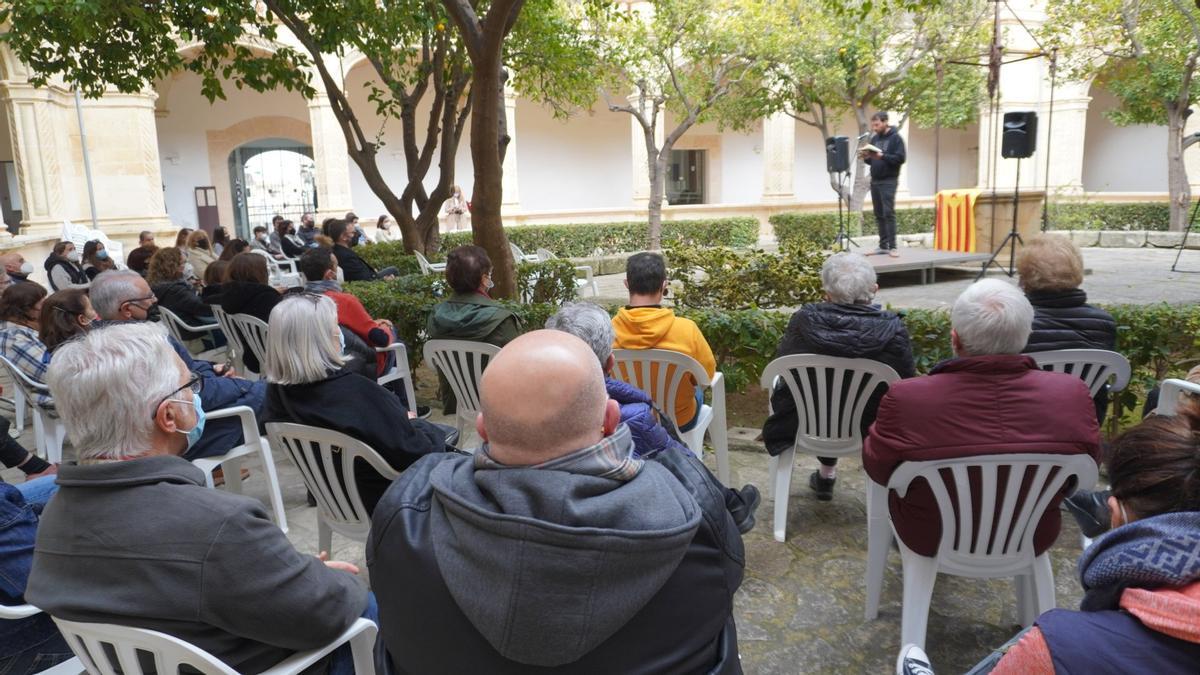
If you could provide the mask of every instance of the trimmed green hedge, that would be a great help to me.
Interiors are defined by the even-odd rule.
[[[776,238],[781,244],[787,241],[805,241],[828,248],[833,242],[838,230],[838,214],[834,212],[792,212],[777,214],[768,219],[774,229]],[[934,210],[930,208],[914,208],[912,209],[898,209],[896,213],[898,234],[918,234],[932,231],[934,223]],[[863,213],[863,233],[874,234],[877,230],[872,212],[868,210]],[[848,227],[853,234],[855,222],[853,214],[842,214],[847,220]]]
[[[610,223],[522,226],[504,228],[509,240],[527,254],[534,254],[538,248],[546,248],[561,257],[588,257],[598,250],[603,254],[644,251],[650,234],[648,222],[616,222]],[[758,239],[759,224],[755,218],[741,217],[737,218],[668,221],[663,223],[662,244],[664,249],[680,245],[741,247],[753,245]],[[471,242],[471,232],[456,232],[442,236],[442,252],[459,245]]]

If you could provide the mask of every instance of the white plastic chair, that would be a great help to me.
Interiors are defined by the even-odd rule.
[[[577,290],[587,287],[591,288],[593,297],[598,296],[598,286],[595,280],[593,268],[589,265],[577,265],[573,268],[578,272],[584,272],[584,277],[576,278],[576,286]],[[537,258],[540,263],[558,258],[554,253],[544,248],[537,248]]]
[[[370,527],[370,517],[359,494],[354,468],[355,459],[360,457],[385,479],[392,480],[399,476],[399,472],[391,466],[373,449],[364,443],[337,431],[292,423],[268,423],[265,428],[272,444],[283,447],[299,469],[308,490],[314,497],[318,505],[318,551],[330,551],[333,531],[357,541],[366,542]]]
[[[0,363],[7,372],[23,398],[30,403],[35,432],[35,449],[50,463],[61,463],[63,446],[66,434],[66,428],[52,406],[48,408],[37,403],[39,395],[49,395],[49,390],[45,385],[31,379],[6,357],[0,356]]]
[[[695,359],[682,353],[658,349],[636,350],[616,349],[612,352],[616,360],[612,376],[639,388],[648,393],[661,413],[667,416],[678,430],[680,425],[675,408],[677,396],[688,374],[693,377],[697,386],[712,389],[712,405],[702,405],[698,411],[695,425],[687,432],[680,432],[681,441],[698,457],[702,459],[704,434],[708,430],[716,453],[719,480],[726,485],[730,481],[724,376],[718,370],[710,380],[705,370]]]
[[[240,343],[232,321],[229,316],[220,305],[214,304],[210,306],[217,322],[226,338],[226,354],[229,361],[238,373],[244,373],[245,369],[243,356],[245,349]]]
[[[1117,392],[1124,389],[1131,377],[1131,367],[1129,361],[1121,354],[1106,350],[1084,349],[1069,349],[1029,353],[1041,369],[1052,372],[1071,374],[1082,379],[1089,388],[1091,396],[1095,397],[1108,382],[1110,391]]]
[[[10,606],[0,605],[0,620],[14,620],[26,618],[39,614],[43,611],[32,605],[24,604],[22,605]],[[84,667],[78,658],[72,658],[46,670],[38,671],[39,675],[78,675],[84,672]]]
[[[152,657],[155,672],[162,674],[176,674],[184,664],[206,675],[238,675],[236,671],[211,654],[181,639],[152,630],[107,624],[78,622],[53,618],[69,645],[88,672],[93,675],[112,675],[115,671],[129,675],[144,674],[138,653],[145,652]],[[332,642],[320,648],[296,653],[273,667],[260,672],[264,675],[290,675],[302,672],[342,645],[349,642],[352,650],[355,672],[362,675],[374,675],[373,647],[378,629],[374,622],[360,617]]]
[[[253,354],[257,360],[261,369],[265,365],[266,344],[268,324],[260,319],[248,314],[227,315],[234,328],[234,333],[243,352]],[[249,379],[259,380],[259,374],[250,372],[243,362],[247,375],[250,375]],[[227,340],[231,338],[227,335]]]
[[[780,542],[785,542],[790,485],[796,451],[817,457],[841,457],[861,454],[863,440],[860,427],[867,403],[880,384],[890,384],[901,379],[895,370],[885,364],[870,359],[852,359],[810,354],[794,354],[777,358],[766,366],[759,382],[771,394],[778,380],[785,382],[797,406],[798,425],[793,447],[770,459],[769,467],[770,481],[769,491],[774,499],[774,538]]]
[[[408,402],[411,410],[416,410],[417,403],[411,370],[408,359],[406,346],[402,343],[397,342],[381,348],[375,348],[376,353],[395,353],[395,365],[377,378],[377,383],[382,386],[386,385],[396,380],[403,379]]]
[[[1165,379],[1160,387],[1158,403],[1154,411],[1156,415],[1165,416],[1174,416],[1178,408],[1180,394],[1187,393],[1200,397],[1200,384],[1193,383],[1185,380],[1177,379]]]
[[[430,340],[425,343],[423,351],[426,361],[445,376],[455,396],[457,403],[457,427],[460,439],[464,438],[464,430],[473,429],[477,414],[480,410],[480,381],[487,363],[499,353],[500,348],[487,343],[457,340]]]
[[[539,255],[526,255],[516,244],[509,242],[510,251],[513,257],[515,263],[525,262],[534,263],[539,262]]]
[[[1035,555],[1034,534],[1053,498],[1072,477],[1078,485],[1094,485],[1098,475],[1096,463],[1088,455],[1008,454],[901,463],[893,473],[886,488],[875,483],[868,484],[868,551],[866,619],[876,618],[888,548],[894,531],[889,515],[888,492],[894,490],[903,499],[914,480],[925,479],[933,493],[940,513],[941,537],[937,554],[933,557],[919,556],[898,540],[903,566],[903,594],[901,644],[916,644],[924,649],[929,609],[937,573],[942,572],[973,578],[1015,577],[1018,618],[1023,626],[1031,625],[1038,615],[1055,607],[1055,590],[1049,552]],[[974,526],[972,474],[978,476],[979,501],[978,528]],[[1020,496],[1021,483],[1028,477],[1030,484],[1023,500]],[[1000,468],[1007,467],[1006,480],[1000,481]],[[952,499],[947,486],[953,485],[957,499]]]
[[[446,268],[446,263],[430,263],[426,257],[419,251],[414,251],[413,253],[417,260],[422,274],[428,274],[444,272]]]
[[[211,420],[235,417],[240,419],[243,437],[243,443],[223,455],[196,459],[190,462],[204,472],[207,487],[215,488],[212,472],[219,466],[223,468],[226,489],[237,494],[242,494],[241,464],[247,456],[257,453],[266,474],[270,503],[277,524],[284,533],[288,532],[288,527],[277,473],[270,446],[258,431],[257,421],[252,409],[246,406],[235,406],[206,413],[206,420]]]
[[[199,325],[192,325],[185,323],[177,314],[159,304],[159,310],[163,319],[161,322],[172,336],[186,347],[196,340],[185,337],[185,332],[194,334],[207,333],[211,336],[220,331],[222,326],[218,323]],[[193,354],[194,358],[202,360],[217,361],[226,355],[227,347],[220,347]]]

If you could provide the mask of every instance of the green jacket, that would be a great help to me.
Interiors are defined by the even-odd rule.
[[[484,342],[502,347],[520,335],[520,324],[517,316],[494,300],[481,294],[474,293],[458,293],[435,306],[427,321],[426,332],[429,339],[452,339]],[[439,372],[440,395],[445,414],[454,414],[456,410],[456,400],[444,376]]]

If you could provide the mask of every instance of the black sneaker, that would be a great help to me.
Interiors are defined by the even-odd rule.
[[[1096,538],[1110,529],[1111,521],[1111,516],[1106,499],[1112,494],[1110,490],[1089,491],[1085,490],[1078,490],[1064,500],[1063,504],[1075,519],[1083,535],[1089,538]]]
[[[744,535],[751,531],[756,523],[755,512],[761,501],[760,491],[753,484],[747,484],[739,491],[730,491],[738,496],[732,500],[738,502],[729,508],[730,513],[740,533]]]
[[[837,478],[827,479],[820,477],[819,471],[815,471],[810,475],[809,486],[816,494],[817,499],[821,501],[831,501],[833,497],[833,489]]]
[[[929,658],[921,648],[914,644],[907,644],[901,651],[897,660],[896,671],[897,675],[933,675],[933,670]]]

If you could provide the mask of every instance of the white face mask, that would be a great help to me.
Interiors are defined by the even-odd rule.
[[[81,253],[77,250],[73,250],[66,254],[66,259],[72,262],[77,263],[81,260]]]
[[[20,273],[27,276],[33,273],[34,271],[33,265],[27,261],[22,264],[20,269]]]

